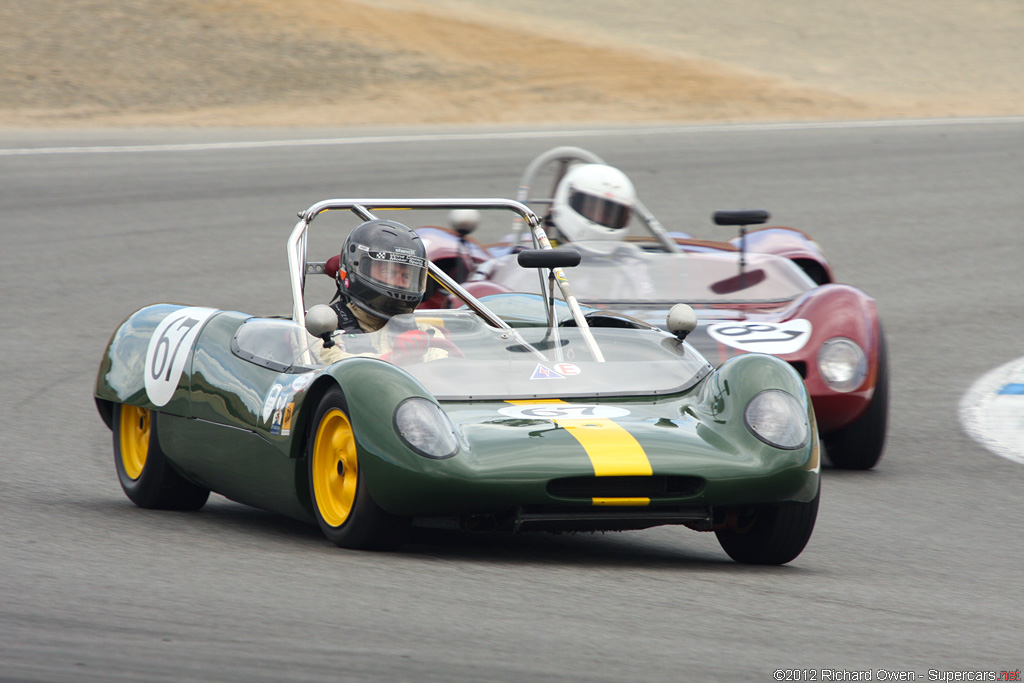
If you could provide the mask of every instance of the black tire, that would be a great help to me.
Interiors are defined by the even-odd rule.
[[[127,497],[139,507],[150,509],[180,510],[195,511],[203,507],[208,499],[210,491],[187,480],[174,470],[159,446],[157,435],[157,412],[131,405],[115,404],[113,410],[113,445],[116,467],[120,483]]]
[[[820,496],[820,489],[812,501],[805,503],[786,503],[756,506],[737,515],[735,527],[717,530],[716,535],[723,549],[734,561],[747,564],[778,565],[790,562],[800,554],[809,540],[815,524]]]
[[[311,501],[314,515],[321,530],[330,541],[342,548],[374,550],[394,549],[404,543],[410,528],[410,520],[387,513],[378,506],[368,491],[364,473],[359,466],[359,456],[344,396],[337,387],[328,390],[322,398],[310,424],[306,450]]]
[[[874,394],[865,412],[851,424],[841,429],[822,435],[822,440],[829,460],[834,467],[842,469],[861,470],[871,469],[878,463],[883,453],[887,429],[889,394],[889,377],[886,342],[880,328],[878,371]]]
[[[829,284],[831,280],[825,267],[818,261],[811,259],[804,259],[798,258],[793,259],[794,263],[800,267],[817,285],[822,285]]]

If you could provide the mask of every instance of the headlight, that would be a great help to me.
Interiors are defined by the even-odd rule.
[[[807,443],[810,431],[804,407],[791,395],[778,389],[769,389],[757,394],[748,404],[744,414],[746,426],[757,438],[776,448],[793,450],[803,447]]]
[[[418,397],[411,397],[402,402],[395,411],[394,422],[396,430],[403,442],[419,454],[430,458],[441,459],[453,456],[458,451],[458,444],[453,427],[447,415],[434,402]]]
[[[821,347],[818,353],[818,366],[819,372],[829,387],[838,392],[850,392],[861,386],[867,374],[867,360],[863,351],[858,345],[849,339],[837,337],[826,341]]]

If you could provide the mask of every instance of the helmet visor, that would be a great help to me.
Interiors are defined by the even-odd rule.
[[[614,201],[610,199],[589,194],[579,191],[573,191],[569,198],[569,204],[572,209],[589,220],[605,227],[613,229],[621,229],[628,225],[631,214],[630,207]]]
[[[360,273],[367,279],[389,290],[422,295],[425,290],[427,274],[426,260],[414,255],[391,251],[371,251],[366,252],[369,258],[360,258],[359,267]]]

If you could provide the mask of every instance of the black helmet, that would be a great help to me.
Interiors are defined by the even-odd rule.
[[[412,312],[422,300],[426,288],[427,266],[425,248],[417,233],[405,225],[390,220],[373,220],[361,224],[352,231],[344,243],[341,256],[340,286],[354,304],[378,317],[389,318],[393,315]]]

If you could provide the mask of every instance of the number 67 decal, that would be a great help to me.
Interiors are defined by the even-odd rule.
[[[811,336],[812,326],[810,321],[805,319],[796,319],[782,323],[775,323],[744,321],[714,324],[708,327],[708,334],[713,339],[725,345],[749,352],[760,352],[772,354],[785,354],[797,351],[806,345]]]
[[[216,309],[193,307],[188,307],[174,311],[162,320],[151,337],[147,351],[144,368],[145,387],[148,398],[155,406],[162,406],[169,402],[176,389],[186,363],[203,323],[216,312]]]

